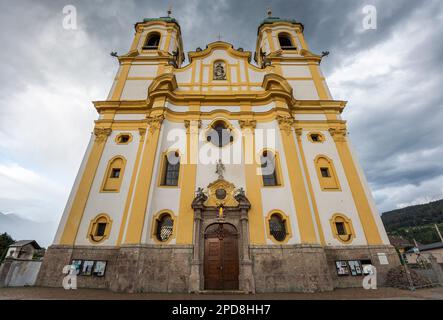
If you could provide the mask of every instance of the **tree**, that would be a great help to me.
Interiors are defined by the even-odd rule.
[[[5,232],[6,233],[0,234],[0,262],[3,261],[9,246],[15,242],[11,236]]]

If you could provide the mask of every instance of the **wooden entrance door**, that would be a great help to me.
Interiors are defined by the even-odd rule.
[[[224,224],[217,224],[209,226],[205,235],[204,266],[205,289],[210,290],[238,290],[239,262],[237,237],[235,228],[233,226]]]

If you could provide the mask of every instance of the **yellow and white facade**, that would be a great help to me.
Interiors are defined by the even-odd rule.
[[[386,269],[398,263],[395,252],[390,245],[367,183],[350,144],[345,121],[340,116],[347,102],[333,99],[320,68],[322,57],[311,52],[304,38],[302,23],[270,17],[259,26],[253,65],[251,53],[221,41],[210,43],[204,50],[199,48],[188,54],[189,63],[185,65],[180,26],[174,18],[145,19],[136,24],[134,40],[128,53],[118,57],[119,68],[107,100],[93,102],[98,114],[93,133],[60,223],[53,245],[49,249],[40,276],[40,284],[61,285],[51,281],[49,275],[74,259],[107,260],[107,272],[104,278],[79,277],[79,285],[89,287],[100,287],[126,291],[189,292],[201,291],[217,285],[252,292],[331,290],[335,287],[360,285],[361,279],[352,276],[342,277],[336,274],[336,261],[370,261],[378,268],[382,279]],[[236,250],[231,267],[238,271],[238,283],[228,281],[220,274],[211,274],[206,241],[207,231],[215,224],[232,226]],[[215,132],[220,125],[230,136],[222,146],[207,139],[211,132]],[[273,154],[274,172],[265,179],[259,159]],[[176,167],[169,165],[168,155],[180,160]],[[216,172],[220,158],[223,165],[220,174]]]

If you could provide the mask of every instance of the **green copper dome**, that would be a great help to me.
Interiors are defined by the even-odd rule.
[[[285,22],[295,24],[299,24],[302,26],[302,30],[304,29],[304,25],[294,19],[282,19],[278,17],[274,17],[270,16],[268,17],[262,21],[263,22],[259,25],[258,30],[264,25],[267,24],[272,24],[278,22]]]

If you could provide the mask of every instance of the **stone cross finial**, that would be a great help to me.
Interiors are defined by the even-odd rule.
[[[216,172],[215,172],[218,176],[219,181],[224,179],[223,173],[224,174],[225,169],[226,169],[224,164],[223,164],[221,159],[219,159],[216,165]]]
[[[272,15],[272,9],[269,7],[267,11],[268,16],[271,17]]]
[[[167,11],[167,16],[170,17],[172,13],[172,5],[170,5]]]

